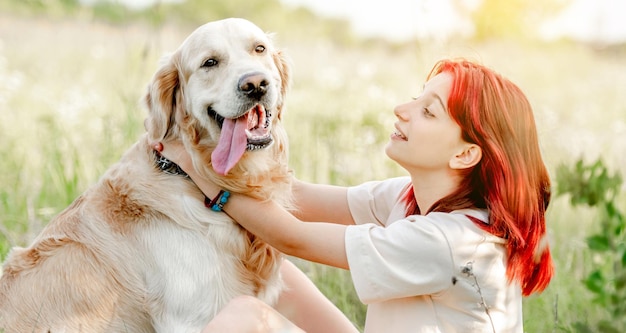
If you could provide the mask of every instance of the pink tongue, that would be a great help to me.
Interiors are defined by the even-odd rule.
[[[218,174],[225,175],[230,171],[239,160],[245,151],[247,143],[247,137],[245,132],[247,128],[247,117],[241,117],[237,119],[225,119],[223,124],[219,142],[212,154],[212,164],[214,169]]]

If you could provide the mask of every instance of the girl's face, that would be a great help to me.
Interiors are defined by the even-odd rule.
[[[393,110],[398,120],[395,124],[396,131],[391,135],[390,140],[385,150],[388,156],[410,172],[417,171],[438,171],[448,169],[451,158],[461,153],[467,144],[462,140],[460,127],[448,114],[447,102],[452,84],[452,76],[447,73],[440,73],[429,80],[424,86],[423,92],[412,101],[398,106]]]

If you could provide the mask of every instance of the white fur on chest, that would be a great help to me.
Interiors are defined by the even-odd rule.
[[[145,272],[146,300],[157,332],[199,332],[229,300],[238,295],[254,295],[254,286],[246,285],[239,276],[241,267],[240,256],[245,247],[245,235],[225,214],[211,212],[196,200],[188,198],[182,201],[187,218],[184,226],[170,221],[159,221],[147,227],[138,235],[144,251]]]

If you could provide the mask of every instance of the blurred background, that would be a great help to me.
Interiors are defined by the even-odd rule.
[[[405,174],[382,151],[394,126],[393,107],[419,94],[427,73],[438,59],[463,57],[482,62],[508,77],[525,91],[534,109],[544,158],[556,183],[559,167],[599,163],[605,175],[615,175],[610,200],[618,214],[626,208],[625,187],[617,180],[626,168],[626,0],[445,0],[351,0],[341,1],[319,0],[160,0],[0,0],[0,259],[4,259],[12,246],[26,246],[49,220],[98,179],[144,131],[142,123],[146,113],[140,101],[161,56],[176,49],[187,35],[201,24],[228,17],[244,17],[273,34],[277,45],[292,59],[293,80],[284,121],[290,136],[290,163],[299,178],[310,181],[346,185]],[[626,314],[624,294],[626,257],[622,215],[610,215],[619,222],[609,247],[598,255],[588,240],[603,229],[605,216],[591,205],[574,205],[575,192],[554,196],[549,212],[548,227],[557,275],[545,293],[524,300],[525,326],[527,332],[612,332],[600,322],[614,322]],[[347,272],[300,262],[313,281],[361,327],[365,308],[356,298]],[[590,281],[600,264],[614,275]],[[618,257],[617,264],[605,261],[607,252]]]

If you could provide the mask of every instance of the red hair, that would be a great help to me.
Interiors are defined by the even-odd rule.
[[[432,68],[427,80],[440,73],[447,73],[453,76],[452,88],[448,100],[448,112],[461,128],[462,138],[467,142],[475,144],[482,148],[482,159],[475,167],[464,170],[459,188],[433,205],[429,210],[446,212],[463,208],[486,208],[489,212],[489,224],[474,220],[482,229],[507,240],[507,277],[509,281],[518,280],[525,296],[545,290],[555,272],[546,239],[545,213],[550,200],[550,179],[540,153],[536,128],[531,106],[524,94],[515,84],[490,69],[478,64],[464,60],[441,60]],[[411,187],[404,198],[407,205],[407,214],[420,213]]]

